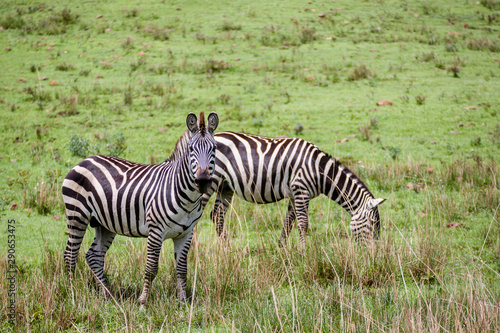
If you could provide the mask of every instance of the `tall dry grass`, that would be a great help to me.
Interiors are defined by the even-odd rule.
[[[469,266],[448,266],[448,261],[461,260],[452,255],[443,236],[424,227],[410,238],[399,235],[395,229],[386,233],[376,244],[367,248],[340,236],[332,230],[323,235],[310,235],[306,252],[301,252],[292,245],[283,247],[260,238],[256,247],[248,247],[239,239],[227,243],[214,239],[201,242],[195,239],[189,261],[189,284],[194,301],[193,307],[176,302],[173,257],[168,243],[162,255],[159,275],[153,285],[152,296],[144,311],[136,304],[142,287],[142,272],[145,265],[145,248],[128,243],[127,251],[114,252],[107,259],[107,270],[115,300],[105,301],[96,290],[89,268],[80,260],[75,276],[68,278],[60,250],[44,249],[43,262],[38,267],[20,266],[18,281],[17,326],[3,324],[5,328],[14,330],[49,331],[67,330],[140,331],[173,331],[187,329],[190,323],[192,329],[219,328],[224,331],[366,331],[455,331],[478,332],[495,331],[500,323],[499,292],[494,287],[479,261]],[[6,286],[2,283],[0,298],[6,299]],[[6,265],[3,259],[0,273],[5,275]]]

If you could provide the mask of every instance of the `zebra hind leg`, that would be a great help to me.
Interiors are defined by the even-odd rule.
[[[67,224],[68,228],[67,232],[69,236],[66,247],[64,253],[64,260],[67,267],[69,273],[72,274],[74,271],[77,263],[79,250],[81,246],[87,227],[89,222],[88,219],[77,212],[67,207],[66,209],[67,219]]]
[[[279,243],[281,246],[285,246],[290,233],[294,223],[296,217],[295,214],[295,208],[292,202],[293,201],[291,201],[288,206],[288,210],[285,217],[284,222],[282,233]]]
[[[308,209],[310,198],[308,191],[302,186],[292,186],[293,193],[294,197],[295,211],[297,220],[297,224],[299,232],[300,249],[305,250],[305,240],[308,227]]]
[[[105,255],[107,251],[111,245],[114,239],[116,234],[106,229],[102,226],[97,226],[95,229],[95,237],[93,242],[86,255],[86,260],[89,266],[93,273],[97,286],[106,299],[110,296],[109,288],[107,280],[104,274],[104,261]]]
[[[218,236],[222,238],[222,239],[226,239],[226,234],[224,230],[224,220],[225,214],[230,204],[232,197],[234,193],[227,183],[225,183],[218,189],[215,202],[214,207],[211,213],[211,218],[215,225]]]

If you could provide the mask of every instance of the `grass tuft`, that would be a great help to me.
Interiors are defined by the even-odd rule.
[[[240,24],[236,24],[233,22],[227,21],[223,21],[222,26],[221,24],[220,30],[225,31],[238,31],[242,29],[242,27]]]
[[[365,79],[371,79],[374,74],[371,70],[366,67],[366,65],[361,65],[354,68],[349,75],[348,78],[349,81],[353,81]]]
[[[484,51],[496,52],[500,52],[500,42],[498,39],[494,39],[486,37],[481,37],[483,38],[470,38],[467,40],[466,47],[471,50],[479,51],[486,50]]]

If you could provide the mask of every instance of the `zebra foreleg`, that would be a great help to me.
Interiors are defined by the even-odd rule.
[[[214,207],[211,213],[211,218],[215,225],[218,236],[224,239],[227,237],[224,231],[224,222],[225,214],[231,202],[234,193],[227,183],[225,181],[218,190],[217,193],[215,202]]]
[[[305,248],[305,240],[308,227],[308,207],[310,199],[310,196],[307,190],[301,186],[292,186],[293,194],[294,196],[295,212],[297,220],[297,224],[299,231],[299,235],[300,247],[303,251]]]
[[[186,286],[187,264],[187,257],[193,235],[193,226],[190,231],[178,238],[173,239],[174,245],[174,251],[176,267],[177,287],[177,297],[180,302],[186,302]]]
[[[87,263],[92,271],[96,282],[98,287],[101,291],[105,298],[106,298],[110,295],[108,283],[106,278],[104,274],[104,261],[106,253],[115,238],[116,234],[106,229],[102,226],[95,227],[95,237],[93,242],[86,255],[86,259]]]
[[[142,305],[146,303],[149,293],[150,285],[155,278],[158,271],[158,267],[159,257],[162,245],[163,237],[160,231],[161,230],[151,229],[148,236],[147,241],[147,256],[146,267],[144,277],[144,285],[143,290],[137,302]]]
[[[295,209],[292,201],[291,200],[288,206],[288,210],[285,217],[284,222],[282,233],[280,240],[280,245],[285,246],[290,233],[294,223],[296,217],[295,214]]]

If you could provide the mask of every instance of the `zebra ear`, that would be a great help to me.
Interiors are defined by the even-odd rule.
[[[193,113],[189,113],[186,120],[187,128],[188,128],[190,132],[195,133],[198,129],[197,118],[195,114]]]
[[[218,115],[214,112],[213,112],[209,114],[208,119],[208,131],[211,133],[213,133],[217,127],[219,122]]]
[[[367,208],[371,210],[372,209],[373,209],[385,201],[387,200],[383,198],[379,198],[377,199],[370,199],[370,200],[367,204]]]

